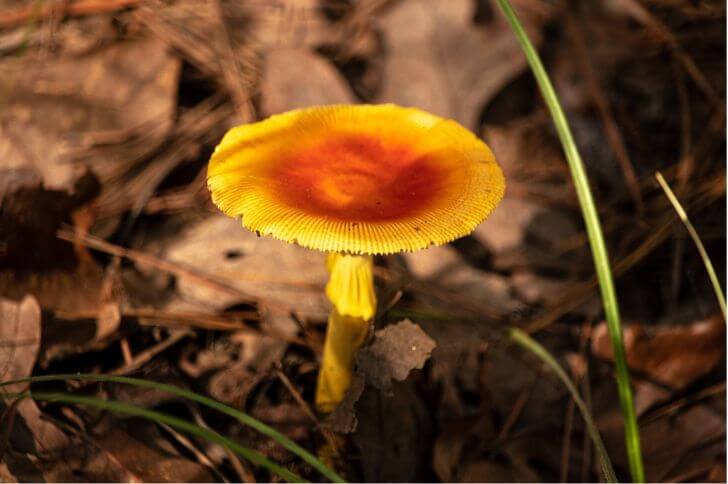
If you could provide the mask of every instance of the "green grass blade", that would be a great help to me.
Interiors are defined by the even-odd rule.
[[[587,430],[595,446],[595,449],[599,458],[602,471],[605,478],[608,482],[618,482],[611,461],[605,448],[596,425],[592,418],[587,406],[581,397],[576,387],[563,369],[550,353],[541,345],[527,334],[521,330],[516,328],[511,328],[508,333],[512,341],[513,341],[538,357],[553,371],[566,387],[570,393],[581,413],[586,424]]]
[[[6,398],[30,398],[41,401],[86,405],[117,413],[139,417],[158,423],[163,423],[183,432],[200,437],[228,448],[251,463],[265,468],[289,482],[305,482],[300,476],[271,461],[262,455],[251,449],[244,447],[216,432],[164,413],[113,400],[108,400],[87,396],[64,393],[29,392],[3,395]]]
[[[660,172],[656,172],[655,176],[657,180],[678,216],[685,226],[695,245],[704,264],[724,318],[726,320],[726,304],[725,297],[713,265],[697,232],[689,219],[686,212]]]
[[[16,383],[59,381],[71,380],[101,382],[111,382],[125,384],[154,389],[172,394],[199,403],[229,416],[271,438],[288,450],[299,457],[333,482],[345,482],[344,479],[313,455],[284,435],[260,421],[241,411],[194,392],[171,385],[147,380],[128,377],[87,374],[59,374],[32,377],[1,383],[0,387]]]
[[[634,482],[644,482],[645,478],[640,445],[639,431],[634,408],[629,371],[626,360],[618,305],[611,272],[608,255],[597,212],[592,196],[583,164],[564,113],[548,76],[538,55],[516,15],[508,0],[497,0],[520,43],[552,117],[567,159],[584,219],[593,257],[615,360],[615,367],[619,397],[625,429],[626,447],[631,475]]]

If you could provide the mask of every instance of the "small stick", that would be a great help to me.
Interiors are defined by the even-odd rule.
[[[111,375],[125,375],[134,372],[154,357],[167,349],[182,339],[192,334],[190,331],[184,331],[173,334],[163,341],[149,348],[135,356],[130,363],[108,373]]]
[[[334,435],[329,431],[321,427],[320,422],[311,408],[303,398],[299,391],[295,388],[290,380],[280,368],[280,362],[275,369],[276,374],[281,381],[291,394],[308,418],[315,424],[316,428],[320,430],[324,438],[335,453],[337,459],[340,459],[339,446]]]
[[[125,337],[120,340],[120,346],[125,366],[131,365],[133,361],[133,356],[129,344],[128,339]]]
[[[247,302],[253,303],[256,302],[252,297],[235,288],[224,283],[213,279],[192,269],[184,267],[179,264],[167,261],[133,249],[129,249],[109,243],[99,238],[86,234],[79,234],[69,230],[62,229],[56,234],[59,239],[74,243],[78,243],[103,252],[125,258],[148,265],[172,274],[178,277],[192,280],[201,284],[209,286],[226,293],[230,295],[241,296],[248,298]]]
[[[194,445],[192,441],[185,436],[181,434],[168,425],[163,423],[158,424],[174,437],[173,438],[178,441],[181,445],[187,449],[197,458],[200,463],[209,469],[214,474],[225,483],[229,482],[216,468],[213,462],[201,451]]]
[[[535,374],[532,383],[522,390],[517,399],[502,428],[497,437],[499,441],[505,440],[520,416],[526,404],[531,397],[534,386],[540,377],[541,372],[540,367]]]
[[[31,2],[31,5],[8,11],[0,15],[0,29],[15,27],[33,21],[44,19],[58,14],[78,17],[92,14],[112,12],[132,7],[139,3],[142,0],[80,0],[73,2],[58,2],[50,5],[38,6],[35,2]]]

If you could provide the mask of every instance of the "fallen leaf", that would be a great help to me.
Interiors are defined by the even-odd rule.
[[[565,292],[573,286],[567,280],[544,276],[525,271],[516,271],[511,277],[511,282],[516,295],[525,303],[531,305],[542,305],[548,302],[558,300]]]
[[[723,462],[725,458],[725,435],[726,427],[724,415],[725,403],[724,396],[720,396],[713,401],[685,407],[675,414],[667,415],[640,424],[640,438],[647,482],[675,482],[676,476],[702,469],[705,476],[715,461]],[[601,415],[597,423],[610,456],[617,468],[628,468],[627,460],[624,448],[624,422],[615,400],[613,410]],[[701,478],[691,479],[701,483]],[[612,385],[608,391],[614,393]]]
[[[41,340],[41,310],[36,299],[31,296],[27,296],[19,303],[0,298],[0,362],[1,367],[0,381],[6,382],[31,376],[39,351]],[[11,438],[15,447],[27,452],[36,452],[42,454],[51,454],[68,447],[70,440],[55,424],[44,418],[40,409],[32,399],[24,398],[15,405],[15,410],[25,424],[24,428],[16,422],[12,425],[13,432]],[[7,386],[3,390],[12,393],[27,391],[28,384],[19,383]],[[30,441],[24,434],[26,430],[30,432]]]
[[[390,388],[393,381],[404,381],[412,370],[422,368],[436,346],[435,341],[431,338],[417,325],[408,320],[404,320],[375,332],[373,342],[359,351],[355,358],[357,371],[363,375],[368,383],[382,390]]]
[[[305,318],[325,320],[329,308],[323,289],[328,278],[324,254],[269,238],[262,238],[242,227],[239,221],[222,215],[215,215],[187,228],[176,236],[174,241],[161,247],[150,246],[147,250],[160,252],[162,257],[224,280],[244,293],[259,299],[278,309],[286,308],[294,310]],[[223,292],[209,286],[203,286],[193,281],[178,280],[178,289],[187,306],[199,309],[200,305],[215,310],[225,309],[241,302],[240,297]],[[289,319],[282,322],[278,317],[283,331],[296,332],[299,328]],[[185,303],[175,303],[175,310],[183,308]]]
[[[636,324],[628,326],[624,329],[624,339],[628,365],[633,370],[651,379],[677,390],[681,390],[714,368],[721,359],[724,349],[725,324],[720,316],[716,315],[708,319],[680,326],[649,328]],[[592,350],[596,356],[607,359],[613,359],[612,349],[605,322],[595,327],[592,342]]]
[[[272,365],[283,357],[287,345],[279,340],[256,334],[244,333],[234,333],[229,339],[219,341],[218,351],[224,347],[228,351],[235,347],[236,358],[234,363],[224,368],[218,370],[210,376],[208,386],[210,394],[219,400],[242,408],[251,389],[267,376]]]
[[[506,315],[523,309],[523,305],[512,296],[509,279],[502,275],[472,267],[452,246],[435,246],[419,252],[402,254],[408,265],[407,266],[414,276],[434,284],[448,293],[456,294],[458,298],[467,299],[488,309],[489,315]]]
[[[178,452],[160,436],[153,437],[145,436],[145,440],[137,438],[115,426],[112,432],[107,432],[96,439],[95,443],[99,450],[90,457],[80,471],[91,481],[100,481],[111,479],[115,481],[138,482],[215,482],[216,478],[211,474],[210,470],[196,461],[180,456]],[[109,469],[112,462],[117,469]]]
[[[475,25],[473,21],[475,2],[468,0],[454,0],[444,3],[438,0],[412,0],[399,2],[379,17],[384,37],[385,58],[382,88],[376,102],[392,102],[406,106],[415,106],[444,117],[455,119],[473,131],[478,127],[480,113],[489,100],[507,83],[526,68],[526,61],[518,42],[500,11],[485,25]],[[525,11],[518,13],[531,39],[537,46],[540,42],[539,21]]]
[[[271,49],[266,55],[261,83],[262,109],[264,117],[290,110],[318,105],[356,103],[355,98],[345,79],[327,59],[302,48]]]
[[[98,196],[103,183],[119,174],[120,165],[142,159],[159,145],[172,127],[180,62],[169,53],[164,43],[153,39],[138,39],[103,46],[82,56],[63,55],[44,59],[41,53],[33,52],[18,58],[4,57],[0,62],[0,90],[14,94],[0,98],[0,244],[0,293],[17,299],[27,292],[33,294],[44,309],[75,311],[93,311],[99,308],[102,271],[85,251],[56,238],[56,233],[62,224],[71,224],[73,214]],[[76,156],[98,146],[95,156]]]
[[[376,331],[370,344],[360,349],[355,357],[355,367],[352,382],[342,401],[326,420],[326,426],[339,433],[351,433],[358,428],[358,413],[355,406],[367,387],[371,386],[379,390],[391,390],[393,383],[404,381],[412,370],[422,368],[435,347],[435,341],[431,338],[417,325],[408,320],[404,320]]]
[[[31,54],[17,58],[6,57],[0,64],[0,86],[3,92],[13,92],[13,97],[0,99],[0,157],[3,170],[28,170],[37,175],[45,188],[71,190],[88,166],[87,161],[73,164],[71,154],[88,148],[96,141],[113,144],[128,141],[136,136],[142,138],[148,152],[153,150],[172,126],[175,104],[176,85],[181,62],[170,55],[164,44],[156,39],[121,42],[103,47],[87,55],[40,59]],[[103,164],[94,164],[93,169],[105,182],[118,167],[119,154],[108,150]],[[157,135],[155,140],[148,138],[153,134]]]
[[[6,483],[15,482],[21,482],[11,471],[8,466],[5,462],[0,462],[0,482],[8,482]]]

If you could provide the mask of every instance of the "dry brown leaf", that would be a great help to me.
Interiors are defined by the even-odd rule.
[[[717,315],[708,319],[681,326],[665,326],[654,328],[647,328],[636,324],[624,328],[624,339],[628,365],[635,374],[635,404],[637,412],[641,413],[657,402],[669,397],[672,391],[683,390],[696,380],[710,372],[725,356],[725,324],[721,317]],[[596,356],[607,359],[614,359],[605,322],[594,328],[592,343],[592,350]]]
[[[279,308],[286,307],[294,310],[303,316],[324,319],[329,310],[323,291],[328,276],[323,253],[306,249],[269,238],[261,238],[244,228],[238,220],[220,215],[215,215],[181,232],[172,243],[157,249],[150,247],[151,251],[158,250],[163,258],[197,269],[202,273],[221,278],[243,292]],[[234,295],[180,279],[178,288],[182,298],[190,305],[218,310],[240,303],[240,299]],[[177,305],[174,310],[180,310],[182,306]]]
[[[350,433],[358,428],[357,412],[355,406],[368,385],[379,390],[391,390],[393,383],[404,381],[413,369],[421,369],[429,358],[436,344],[419,326],[408,320],[404,320],[375,332],[370,344],[359,350],[355,358],[355,373],[350,387],[341,403],[327,419],[326,424],[339,433]]]
[[[107,479],[128,482],[215,482],[216,480],[207,468],[196,461],[181,457],[172,447],[159,437],[152,441],[138,439],[115,427],[113,432],[108,432],[95,442],[98,449],[85,464],[82,469],[83,474],[91,481],[103,481]]]
[[[0,65],[0,88],[13,96],[0,98],[0,166],[3,171],[30,170],[48,188],[71,190],[84,170],[83,164],[69,163],[72,153],[81,152],[95,143],[111,144],[128,141],[136,136],[147,136],[143,143],[147,150],[154,149],[171,127],[175,110],[175,94],[181,62],[170,55],[165,45],[157,40],[140,40],[122,42],[101,48],[89,55],[43,59],[30,54],[19,58],[5,58]],[[93,168],[105,178],[115,169],[114,156],[108,152],[103,164],[96,164]]]
[[[454,248],[446,246],[436,246],[414,253],[407,253],[403,255],[412,274],[418,278],[436,284],[444,290],[455,293],[460,297],[480,303],[488,307],[490,314],[505,315],[522,309],[523,305],[512,296],[509,279],[497,273],[477,269],[468,264],[457,252]]]
[[[210,376],[208,386],[210,394],[219,400],[238,406],[243,406],[250,390],[264,378],[274,363],[281,360],[287,346],[285,342],[257,334],[243,333],[234,333],[226,340],[218,340],[217,351],[235,351],[237,358],[233,363],[217,371]]]
[[[0,298],[0,369],[1,367],[0,380],[5,382],[31,376],[39,351],[41,340],[41,311],[37,301],[31,296],[27,296],[19,303]],[[33,400],[27,398],[22,400],[15,406],[15,410],[25,423],[24,427],[15,423],[12,428],[16,446],[25,451],[47,454],[59,451],[67,447],[71,441],[56,425],[44,418],[41,411]],[[5,391],[13,393],[21,392],[27,390],[28,384],[15,384],[4,387]],[[30,433],[30,441],[24,433],[26,428]]]
[[[6,462],[0,462],[0,482],[21,482],[11,471],[8,466]]]
[[[113,150],[115,146],[124,145],[138,156],[155,148],[171,128],[176,105],[176,89],[180,64],[160,41],[142,39],[105,46],[83,56],[60,56],[46,59],[34,51],[20,58],[5,58],[0,61],[0,87],[3,93],[13,93],[0,97],[0,237],[3,246],[0,252],[0,293],[17,299],[27,292],[35,295],[43,308],[71,311],[95,311],[98,307],[103,273],[85,251],[57,239],[56,232],[63,223],[71,223],[73,213],[97,196],[100,188],[97,179],[86,171],[89,160],[103,160],[92,167],[104,182],[115,175],[121,163],[128,162],[129,152]],[[100,151],[79,163],[71,163],[79,153],[87,152],[95,144],[104,145]]]
[[[531,305],[541,305],[551,301],[557,300],[565,294],[567,290],[573,286],[566,280],[543,276],[538,275],[527,271],[516,271],[511,278],[511,282],[516,295],[525,303]]]
[[[702,476],[707,475],[711,466],[725,460],[725,398],[721,396],[713,402],[708,402],[687,407],[675,414],[668,415],[640,424],[640,438],[647,482],[681,482],[674,480],[676,476],[704,469]],[[611,411],[600,416],[598,424],[609,454],[617,468],[627,468],[627,461],[624,447],[623,418],[616,404]],[[687,480],[695,482],[703,482],[701,475]],[[609,392],[615,392],[610,387]]]
[[[639,325],[632,325],[625,328],[624,333],[625,347],[629,367],[636,372],[676,390],[682,389],[714,368],[721,359],[724,348],[725,325],[722,319],[717,315],[708,319],[683,326],[659,327],[652,330]],[[606,327],[603,322],[594,329],[592,348],[595,355],[602,358],[613,359],[613,354]]]
[[[380,17],[386,54],[381,92],[377,98],[377,102],[392,102],[406,106],[415,106],[439,115],[457,120],[470,129],[477,129],[480,113],[489,100],[509,81],[525,69],[526,62],[516,38],[498,9],[493,10],[498,13],[483,27],[473,24],[475,2],[468,0],[453,0],[446,2],[435,0],[411,0],[397,3]],[[527,11],[519,13],[532,41],[537,45],[540,41],[539,24]]]
[[[396,324],[388,326],[375,332],[373,342],[358,352],[356,356],[356,367],[358,372],[364,375],[367,382],[379,389],[389,389],[393,381],[404,381],[412,370],[422,368],[436,346],[435,341],[431,338],[417,325],[408,320],[403,320]]]
[[[262,112],[266,116],[294,109],[317,105],[354,103],[356,100],[345,79],[328,60],[305,49],[296,48],[270,50],[266,55],[262,77],[261,93],[262,97]]]
[[[3,343],[0,347],[0,362],[2,370],[0,374],[2,381],[9,381],[30,376],[36,360],[41,340],[41,311],[37,301],[31,296],[27,296],[19,302],[4,299],[0,299],[0,339]],[[25,390],[28,384],[15,384],[5,387],[8,392],[20,392]]]

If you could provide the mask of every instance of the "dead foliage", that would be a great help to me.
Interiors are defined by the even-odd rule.
[[[264,421],[319,456],[351,481],[429,481],[460,482],[591,481],[599,477],[593,449],[568,393],[534,359],[509,345],[500,332],[507,323],[521,326],[537,338],[564,364],[590,407],[621,479],[628,473],[609,342],[581,214],[558,139],[517,41],[493,0],[292,0],[0,1],[0,381],[36,375],[79,372],[135,376],[174,384],[212,397]],[[648,480],[653,481],[725,481],[725,330],[700,259],[652,175],[662,170],[686,209],[725,281],[725,4],[676,0],[561,1],[511,0],[554,81],[581,150],[607,238],[623,314]],[[213,209],[205,185],[206,161],[228,127],[304,106],[355,102],[409,104],[461,122],[489,143],[506,174],[508,189],[501,206],[473,234],[446,246],[377,259],[375,271],[380,305],[375,331],[356,359],[356,376],[345,401],[330,417],[318,415],[311,409],[328,308],[323,291],[327,278],[324,255],[254,235]],[[275,478],[220,447],[156,423],[72,405],[11,399],[0,402],[0,481],[267,481]],[[205,408],[158,391],[115,384],[63,383],[32,384],[34,390],[59,390],[125,401],[209,427],[313,481],[321,476],[269,438]],[[4,394],[27,391],[27,383],[3,387]]]

